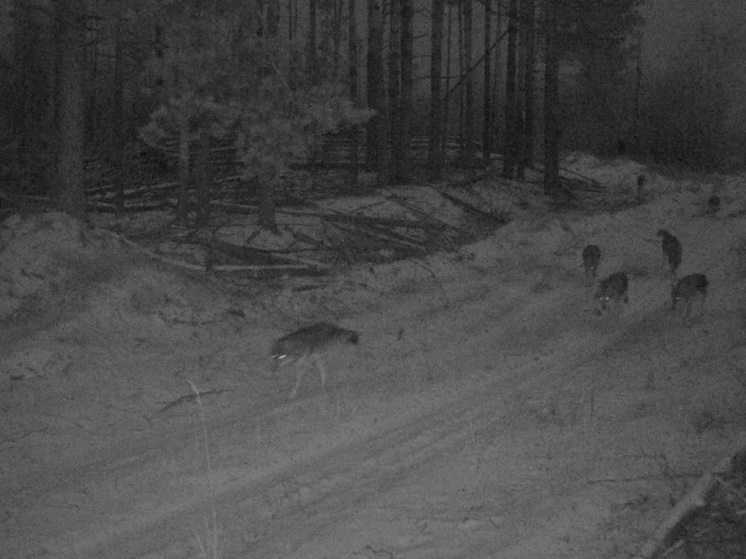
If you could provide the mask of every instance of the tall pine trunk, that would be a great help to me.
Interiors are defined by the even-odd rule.
[[[465,130],[463,162],[468,167],[474,166],[475,152],[475,112],[474,108],[473,79],[474,72],[472,67],[473,53],[473,6],[472,1],[468,0],[463,3],[464,43],[464,66],[463,70],[466,71],[464,89],[464,122]]]
[[[534,138],[534,121],[535,45],[535,5],[534,0],[522,0],[523,14],[521,18],[523,32],[524,54],[524,72],[523,131],[521,135],[523,141],[520,152],[520,160],[519,165],[521,169],[533,166]]]
[[[443,112],[442,151],[446,160],[448,156],[447,141],[449,136],[451,125],[450,111],[451,87],[451,70],[452,52],[453,6],[449,1],[447,4],[447,20],[446,43],[446,62],[444,86],[445,93],[443,103]]]
[[[276,234],[278,233],[275,208],[275,195],[279,182],[277,176],[272,171],[264,171],[255,176],[252,181],[254,187],[259,193],[258,225],[262,228]],[[305,69],[309,81],[313,83],[318,79],[317,71],[316,32],[317,0],[309,0],[309,28],[305,51],[306,63]],[[279,34],[279,6],[274,0],[268,0],[262,13],[253,16],[260,18],[257,23],[262,30],[261,36],[265,45],[273,38]]]
[[[492,110],[493,114],[493,141],[498,151],[501,149],[500,142],[501,138],[500,131],[500,120],[498,116],[500,113],[500,97],[499,93],[500,89],[500,85],[502,54],[502,0],[497,0],[496,7],[495,44],[495,66],[493,90],[493,106]]]
[[[544,100],[544,193],[555,197],[559,191],[559,142],[561,131],[561,122],[559,116],[559,86],[558,82],[559,62],[556,42],[557,38],[556,19],[552,2],[544,2],[545,40]]]
[[[463,81],[466,69],[465,62],[464,33],[463,8],[460,3],[456,5],[457,14],[458,50],[458,73],[459,79],[454,89],[458,91],[459,98],[457,126],[458,126],[459,151],[458,155],[459,163],[463,164],[465,149],[465,131],[464,127],[465,117],[465,89],[463,86]]]
[[[210,213],[210,206],[212,195],[212,183],[213,175],[210,158],[212,143],[212,137],[208,134],[202,134],[198,146],[198,151],[196,155],[196,160],[194,176],[194,183],[196,191],[197,204],[196,213],[196,222],[198,226],[204,226],[209,223]]]
[[[287,27],[289,43],[292,43],[294,38],[294,12],[295,4],[294,0],[287,0],[287,15],[288,29]]]
[[[411,172],[410,153],[411,148],[414,83],[413,64],[413,43],[414,39],[413,21],[414,15],[413,0],[401,0],[401,79],[400,122],[401,134],[399,161],[399,175],[396,182],[405,182],[409,180]]]
[[[348,23],[349,49],[349,64],[348,73],[350,97],[355,107],[359,107],[358,76],[358,42],[356,20],[356,4],[355,0],[349,0],[348,5],[349,18]],[[350,178],[352,187],[357,186],[359,171],[359,129],[356,125],[349,128],[351,158],[350,159]]]
[[[189,185],[190,175],[189,168],[190,146],[189,136],[186,123],[180,121],[178,136],[178,181],[179,179],[176,216],[176,222],[183,226],[188,226],[189,200]]]
[[[368,41],[367,64],[367,91],[368,107],[376,112],[368,121],[367,130],[366,160],[369,169],[378,173],[378,183],[386,182],[386,154],[386,109],[384,83],[384,68],[382,56],[383,48],[383,25],[382,0],[368,0]]]
[[[340,73],[340,61],[342,38],[342,14],[343,10],[342,5],[342,0],[333,0],[332,29],[333,53],[333,76],[338,80]]]
[[[309,22],[306,52],[306,70],[310,81],[315,84],[318,77],[318,64],[316,48],[317,42],[317,0],[309,0]]]
[[[523,165],[523,155],[522,150],[524,146],[525,100],[524,90],[525,84],[525,62],[526,56],[525,31],[525,27],[523,19],[525,15],[524,10],[527,3],[523,0],[519,1],[517,22],[518,26],[518,44],[517,49],[516,74],[515,125],[514,131],[515,141],[515,175],[516,179],[521,181],[525,179],[525,169]]]
[[[115,185],[114,208],[117,215],[121,216],[124,211],[125,178],[127,174],[127,166],[131,163],[127,160],[126,147],[126,139],[124,128],[124,66],[122,21],[121,17],[117,15],[114,60],[114,87],[112,109],[112,123],[113,148],[119,171],[115,179]]]
[[[508,36],[506,70],[505,117],[505,146],[503,176],[509,179],[515,177],[516,162],[518,150],[517,139],[516,87],[517,75],[517,37],[518,25],[517,0],[509,0],[508,13]]]
[[[441,91],[443,35],[443,24],[445,0],[433,0],[432,4],[431,19],[430,95],[431,99],[429,119],[428,175],[431,180],[438,177],[441,169],[443,152],[441,139],[443,124]]]
[[[388,73],[389,127],[389,150],[388,154],[389,164],[389,183],[394,184],[399,181],[401,173],[402,125],[401,84],[401,0],[390,0],[391,11],[390,15]]]
[[[492,16],[491,10],[493,5],[491,0],[484,0],[484,75],[483,82],[484,86],[483,105],[483,116],[482,155],[485,166],[490,165],[491,152],[492,124],[491,75],[491,46],[492,34],[491,30]]]
[[[85,22],[85,3],[81,0],[58,0],[56,6],[57,15],[59,59],[58,76],[58,104],[57,163],[56,167],[57,181],[54,191],[54,202],[57,209],[81,219],[85,213],[84,170],[84,100]]]
[[[276,183],[273,178],[262,176],[256,179],[255,186],[258,187],[260,195],[260,205],[258,213],[258,222],[261,227],[274,233],[278,233],[276,219],[274,195]]]

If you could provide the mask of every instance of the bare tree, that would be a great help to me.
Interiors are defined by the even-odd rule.
[[[441,168],[443,151],[441,137],[443,128],[443,114],[441,94],[443,34],[443,24],[445,0],[432,0],[431,23],[430,98],[429,131],[428,172],[430,179],[438,177]]]
[[[54,192],[54,203],[57,208],[73,216],[82,217],[85,212],[83,153],[84,151],[84,101],[85,21],[86,13],[84,0],[57,0],[55,5],[58,29],[57,36],[59,52],[58,85],[57,183]]]

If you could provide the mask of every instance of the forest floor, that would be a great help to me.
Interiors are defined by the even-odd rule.
[[[0,227],[0,374],[0,556],[10,558],[415,558],[588,559],[632,557],[688,489],[734,447],[746,422],[746,176],[667,178],[646,170],[645,200],[614,211],[557,210],[545,202],[537,186],[526,186],[518,200],[504,202],[512,221],[478,241],[421,258],[340,266],[324,277],[246,281],[239,290],[212,276],[186,274],[140,254],[100,227],[88,228],[55,213],[10,217]],[[297,400],[287,400],[294,380],[292,366],[271,374],[267,352],[275,338],[320,319],[360,332],[360,344],[337,348],[326,357],[329,381],[323,389],[314,374],[306,375]],[[679,275],[705,273],[711,283],[706,305],[688,320],[670,309],[670,280],[655,231],[663,227],[676,234],[685,248]],[[588,242],[602,247],[601,276],[623,269],[630,277],[629,304],[600,316],[594,312],[593,287],[586,283],[579,253]],[[633,189],[637,175],[621,162],[577,158],[575,170],[597,178],[612,194]],[[707,199],[716,192],[723,203],[715,215],[707,214]],[[413,206],[428,188],[411,187]],[[482,188],[498,192],[502,186],[485,178]]]

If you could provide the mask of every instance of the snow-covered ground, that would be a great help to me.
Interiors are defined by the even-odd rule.
[[[475,243],[421,258],[340,266],[329,276],[232,283],[154,260],[98,228],[88,229],[58,214],[9,218],[0,229],[1,486],[0,557],[426,558],[469,557],[594,559],[632,556],[685,491],[733,445],[746,418],[746,176],[665,177],[626,160],[603,161],[575,153],[564,162],[569,173],[597,181],[610,198],[644,201],[613,212],[552,209],[536,186],[485,179],[459,194],[513,220]],[[315,374],[306,375],[297,400],[286,400],[294,379],[292,366],[272,374],[267,354],[273,339],[319,319],[359,331],[360,344],[337,347],[325,357],[330,382],[322,389]],[[470,218],[431,187],[413,187],[318,202],[313,209],[406,219],[425,216],[457,226]],[[704,272],[711,282],[706,305],[688,321],[670,311],[670,280],[656,233],[662,227],[674,233],[684,245],[679,276]],[[628,305],[597,317],[579,254],[588,242],[601,246],[600,276],[624,270],[630,278]],[[281,248],[298,242],[292,231],[321,240],[325,233],[312,218],[279,218],[281,236],[257,234],[250,222],[232,221],[224,239],[261,248]],[[98,216],[93,222],[129,232],[159,219],[152,215],[120,223]],[[715,193],[722,201],[718,213],[707,215],[707,201]]]

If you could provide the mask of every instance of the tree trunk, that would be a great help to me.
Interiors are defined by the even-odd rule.
[[[390,0],[391,11],[390,20],[388,72],[389,128],[389,184],[395,184],[399,182],[401,171],[402,128],[401,95],[401,0]]]
[[[47,184],[38,186],[50,186],[56,183],[56,151],[47,138],[55,137],[57,129],[56,112],[58,103],[55,96],[58,92],[55,80],[60,65],[59,50],[42,33],[50,16],[26,0],[14,0],[9,8],[14,17],[13,44],[9,49],[13,52],[12,64],[14,79],[2,84],[6,96],[3,100],[7,105],[5,115],[10,126],[10,136],[17,140],[14,154],[18,165],[31,174],[45,167],[44,179]],[[55,31],[58,36],[62,29],[58,24]]]
[[[258,215],[258,222],[259,226],[274,233],[278,232],[276,220],[274,196],[275,188],[275,181],[265,177],[254,178],[255,182],[262,181],[258,186],[260,193],[260,205]]]
[[[492,16],[491,10],[492,6],[492,0],[484,0],[484,75],[483,82],[484,86],[483,107],[483,116],[482,155],[485,167],[490,164],[491,152],[492,118],[491,83],[491,46],[492,34],[491,30]]]
[[[518,27],[517,14],[517,0],[509,0],[508,13],[508,36],[506,70],[505,117],[505,146],[503,176],[508,179],[514,178],[518,146],[516,142],[516,128],[517,121],[516,106],[517,34]]]
[[[400,127],[401,135],[399,159],[399,175],[396,182],[407,182],[411,175],[410,152],[411,148],[414,83],[413,70],[413,19],[414,15],[413,0],[401,0],[401,74]]]
[[[554,8],[551,2],[544,2],[545,16],[545,57],[544,86],[544,191],[546,195],[556,196],[559,191],[559,141],[561,130],[559,114],[559,106],[558,73],[559,67],[556,40],[556,24]]]
[[[177,203],[176,216],[177,223],[183,226],[188,226],[189,198],[189,167],[190,145],[186,128],[186,124],[181,123],[178,138],[178,175],[179,179]]]
[[[493,132],[492,130],[494,144],[499,152],[501,148],[500,123],[498,116],[500,114],[499,107],[500,76],[501,72],[502,52],[502,0],[497,0],[496,11],[495,40],[496,44],[495,49],[495,66],[493,92]]]
[[[525,112],[525,64],[526,54],[525,31],[525,23],[523,19],[525,15],[525,8],[526,4],[525,0],[519,0],[517,23],[518,27],[518,40],[516,68],[516,88],[515,111],[515,126],[514,130],[515,140],[515,176],[517,180],[522,181],[525,179],[525,169],[523,165],[523,159]]]
[[[356,11],[355,0],[349,0],[348,8],[349,16],[348,30],[349,40],[349,85],[350,97],[355,107],[359,107],[358,78],[358,41],[356,27]],[[350,148],[351,152],[350,167],[350,175],[351,183],[353,187],[357,186],[359,170],[359,141],[358,126],[350,126]]]
[[[442,146],[442,133],[443,125],[441,91],[443,34],[443,24],[445,0],[433,0],[431,15],[431,46],[430,91],[431,101],[429,119],[428,177],[432,180],[437,178],[440,173],[443,153]]]
[[[474,166],[475,152],[475,135],[474,128],[475,115],[474,106],[472,60],[473,58],[473,17],[472,0],[466,0],[463,4],[464,42],[464,65],[463,69],[466,73],[464,87],[464,125],[465,129],[463,162],[465,166],[470,168]]]
[[[197,204],[196,215],[196,222],[198,226],[203,226],[209,223],[210,212],[212,173],[210,157],[211,153],[211,137],[207,134],[202,134],[198,148],[194,176],[194,183],[196,191]]]
[[[451,88],[450,90],[451,76],[452,44],[453,8],[451,2],[447,3],[447,21],[446,44],[446,66],[444,87],[445,91],[443,103],[443,122],[444,120],[442,143],[442,150],[444,158],[448,158],[447,141],[450,130],[451,119],[450,118],[450,106]]]
[[[463,164],[465,145],[464,115],[465,111],[465,90],[463,86],[463,82],[466,69],[465,68],[464,30],[463,17],[463,10],[460,2],[456,6],[457,13],[458,51],[458,73],[459,79],[454,89],[458,89],[459,99],[457,124],[458,126],[459,150],[458,156],[459,160],[459,164]]]
[[[288,38],[290,43],[292,43],[294,38],[294,4],[295,4],[294,0],[287,0],[288,29]]]
[[[367,65],[367,92],[368,106],[376,112],[368,122],[367,127],[367,139],[366,152],[367,164],[370,169],[378,173],[378,183],[386,183],[386,161],[385,157],[386,149],[386,111],[384,81],[384,69],[382,56],[383,48],[383,20],[381,0],[368,0],[368,42]]]
[[[332,30],[333,52],[333,75],[335,79],[339,79],[342,30],[342,0],[333,0]]]
[[[524,117],[523,121],[524,129],[522,136],[523,144],[521,151],[521,168],[533,166],[534,138],[534,88],[535,78],[534,74],[535,68],[535,0],[521,0],[524,7],[524,14],[522,21],[524,32],[525,53],[524,88]]]
[[[130,162],[126,153],[126,139],[124,127],[124,67],[122,21],[118,16],[116,24],[116,34],[115,41],[113,86],[114,86],[112,109],[112,128],[114,157],[119,170],[115,179],[114,207],[117,217],[124,214],[124,202],[125,180]]]
[[[640,143],[640,132],[641,124],[640,120],[641,106],[642,76],[643,78],[642,66],[641,47],[638,43],[637,47],[635,77],[635,88],[633,110],[632,145],[632,153],[636,154],[640,154],[642,150]]]
[[[60,63],[58,71],[58,84],[59,88],[58,107],[57,179],[54,192],[54,200],[56,208],[80,219],[85,215],[84,171],[84,88],[85,36],[85,3],[81,0],[58,0],[56,6],[59,29],[59,49]]]
[[[309,78],[312,83],[316,83],[318,77],[318,62],[316,49],[317,41],[316,35],[317,33],[317,0],[309,0],[309,23],[307,43],[306,54],[306,67]]]

